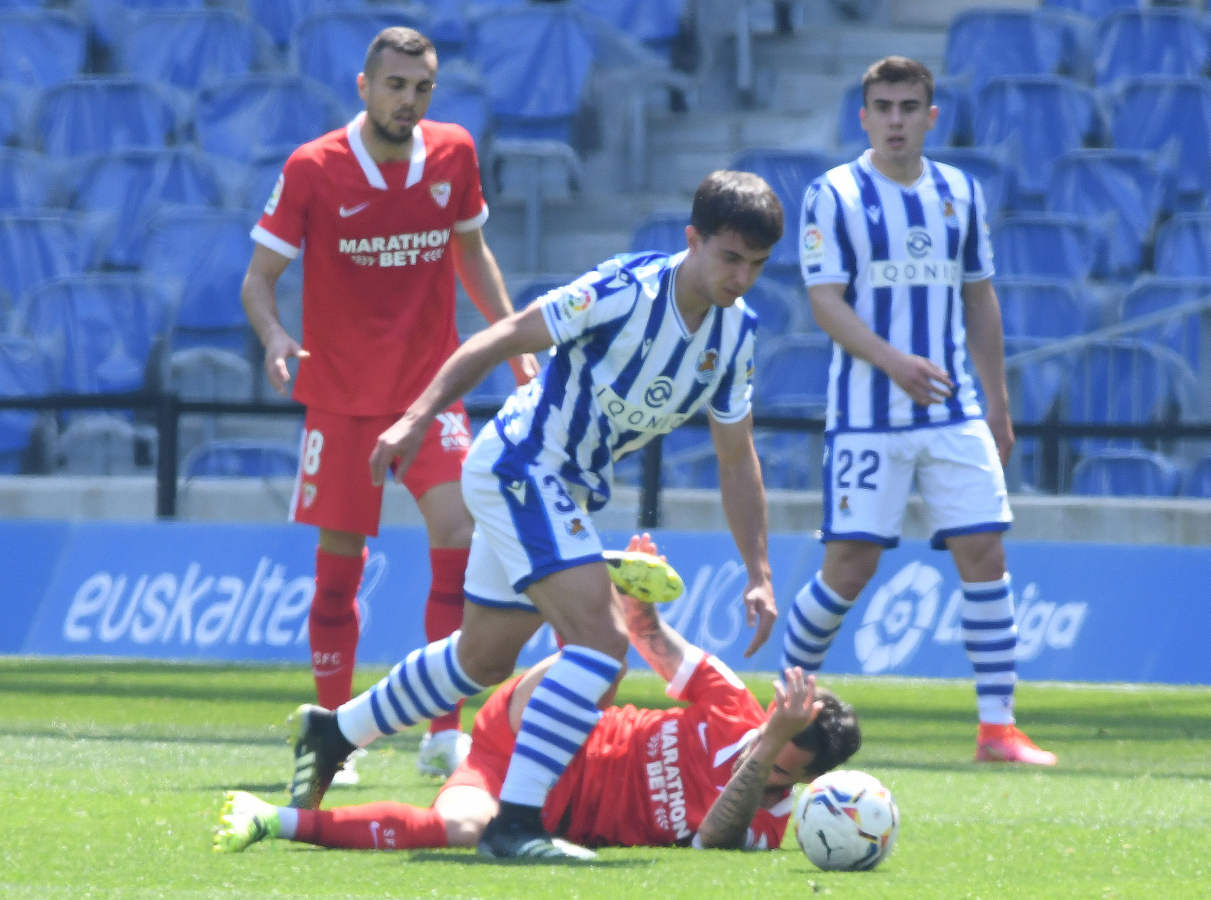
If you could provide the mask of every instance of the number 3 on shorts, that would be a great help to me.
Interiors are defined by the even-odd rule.
[[[855,488],[875,491],[879,487],[874,477],[880,468],[880,457],[877,451],[869,449],[857,451],[855,460],[855,451],[845,448],[837,452],[836,487],[844,489]]]
[[[303,470],[305,475],[311,476],[316,474],[320,466],[320,455],[323,447],[324,439],[322,434],[319,430],[314,429],[307,431],[304,443]]]

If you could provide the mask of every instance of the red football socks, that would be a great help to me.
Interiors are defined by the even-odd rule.
[[[387,850],[446,847],[447,843],[445,824],[435,809],[417,807],[395,802],[377,802],[368,804],[335,808],[327,810],[298,810],[298,822],[293,840],[331,848],[378,850]]]
[[[316,586],[308,621],[313,673],[316,685],[318,703],[328,709],[334,709],[351,698],[359,630],[359,615],[355,599],[368,553],[366,548],[356,557],[342,556],[316,548]]]

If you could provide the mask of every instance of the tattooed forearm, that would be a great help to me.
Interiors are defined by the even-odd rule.
[[[635,648],[656,673],[667,680],[675,675],[683,657],[685,642],[679,635],[663,623],[653,605],[630,598],[624,598],[623,607],[628,633]]]
[[[732,775],[724,789],[712,804],[699,829],[698,834],[703,848],[739,849],[744,847],[747,831],[764,795],[764,791],[772,770],[772,763],[759,758],[754,752],[746,758]]]

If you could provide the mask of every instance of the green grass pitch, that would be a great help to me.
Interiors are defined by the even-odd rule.
[[[879,776],[893,791],[904,817],[896,851],[871,873],[820,873],[800,853],[790,832],[781,852],[753,853],[606,849],[593,866],[493,864],[464,851],[333,852],[276,840],[232,856],[211,853],[210,832],[225,788],[241,788],[282,799],[290,763],[283,718],[312,692],[309,673],[301,667],[171,665],[109,661],[0,658],[0,823],[0,897],[142,898],[283,897],[582,898],[800,898],[810,895],[873,898],[1203,898],[1211,896],[1211,688],[1022,684],[1018,698],[1019,721],[1039,744],[1059,753],[1060,767],[1049,771],[974,764],[974,699],[969,682],[821,677],[860,711],[865,743],[850,765]],[[329,793],[327,804],[389,799],[428,804],[436,787],[414,771],[418,730],[376,744],[361,766],[362,785]],[[635,673],[626,682],[620,699],[642,705],[665,704],[662,685],[648,673]],[[772,695],[768,676],[747,679],[764,701]],[[360,671],[359,689],[383,673]]]

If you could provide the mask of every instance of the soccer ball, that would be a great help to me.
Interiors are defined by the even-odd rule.
[[[872,775],[856,770],[834,770],[815,779],[800,794],[796,802],[794,814],[798,842],[804,853],[817,867],[827,870],[871,870],[892,852],[899,826],[899,813],[890,791]]]

